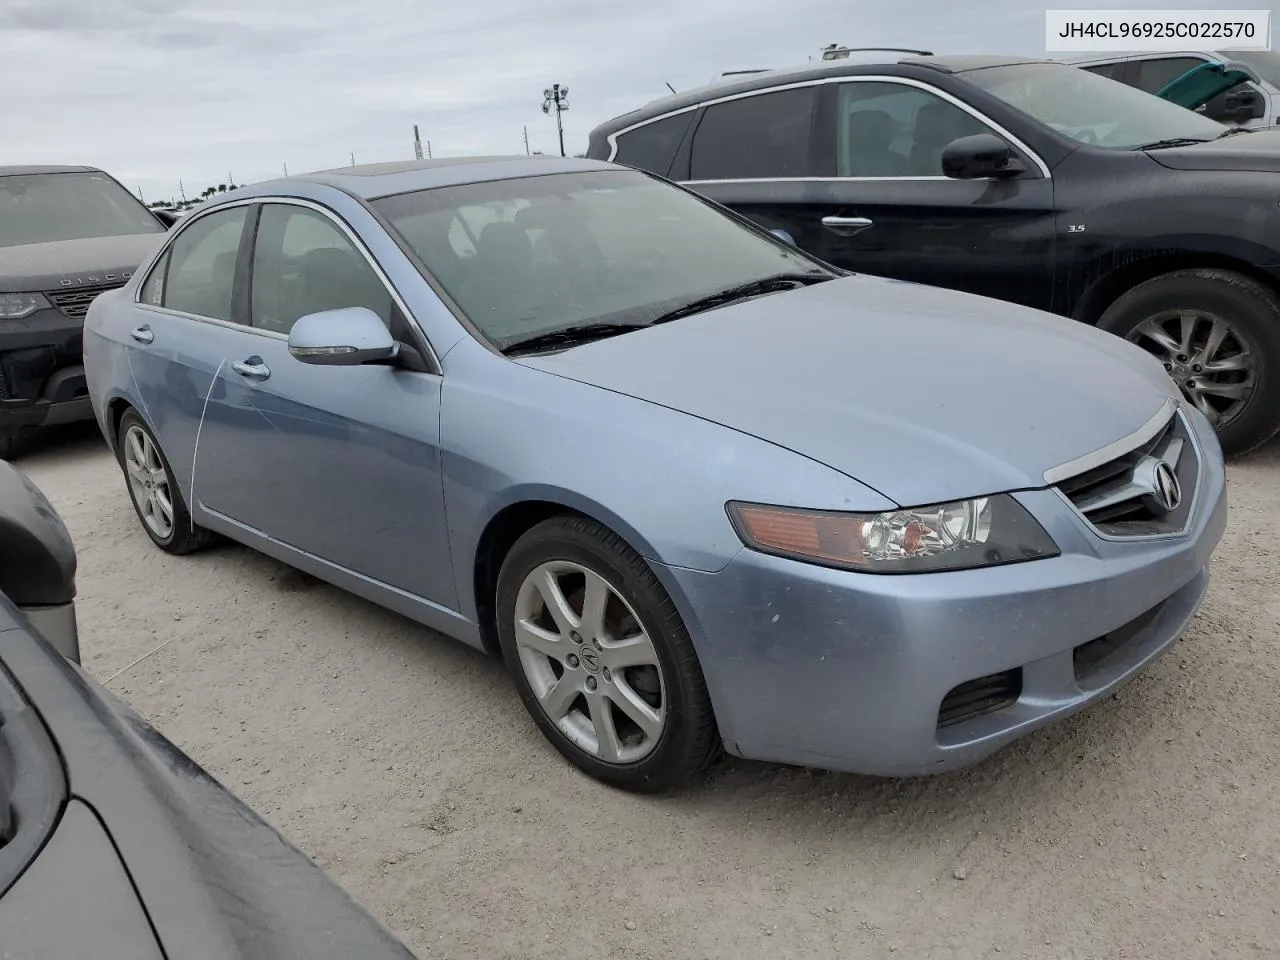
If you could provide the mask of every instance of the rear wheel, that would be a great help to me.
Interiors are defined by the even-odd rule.
[[[157,546],[171,554],[186,554],[203,547],[213,539],[212,534],[192,521],[179,486],[152,432],[135,411],[129,410],[121,419],[118,436],[121,463],[133,505],[144,530]]]
[[[498,630],[504,659],[530,715],[555,747],[576,766],[604,783],[639,792],[660,792],[687,781],[717,758],[720,744],[706,687],[690,638],[670,598],[643,559],[606,528],[586,518],[564,516],[542,522],[517,541],[502,566],[497,591]]]
[[[1246,276],[1219,269],[1195,269],[1166,274],[1138,285],[1116,300],[1104,313],[1097,326],[1137,344],[1161,360],[1184,396],[1210,420],[1226,454],[1242,454],[1264,444],[1280,430],[1280,301],[1270,289]]]

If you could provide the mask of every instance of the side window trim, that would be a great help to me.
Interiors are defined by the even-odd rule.
[[[391,297],[394,304],[404,318],[409,329],[418,341],[419,351],[425,349],[424,357],[431,368],[431,375],[439,376],[441,369],[437,354],[398,290],[362,240],[340,215],[324,205],[302,198],[279,196],[262,196],[251,201],[264,206],[268,204],[280,204],[308,209],[331,222],[352,245],[368,264]],[[240,251],[251,265],[260,213],[255,216],[251,243]],[[248,330],[258,335],[288,340],[287,335],[248,325]],[[252,286],[252,269],[247,268],[244,295],[248,304]]]
[[[608,160],[612,161],[617,152],[617,138],[640,127],[687,111],[700,110],[719,103],[800,87],[825,85],[835,83],[868,82],[895,83],[918,88],[935,95],[965,111],[1006,139],[1019,151],[1029,158],[1043,179],[1053,179],[1050,170],[1039,154],[1001,125],[953,95],[931,84],[908,77],[878,75],[844,75],[760,88],[705,101],[645,119],[607,135],[606,140],[611,146]],[[941,177],[881,178],[791,177],[778,178],[745,179],[728,181],[704,180],[685,180],[686,183],[748,182],[798,182],[862,180],[876,181],[895,180],[941,180],[949,178]]]
[[[190,215],[177,226],[148,266],[145,280],[136,287],[133,298],[134,305],[150,310],[210,323],[240,327],[238,323],[192,314],[161,305],[150,304],[142,299],[145,291],[156,269],[164,269],[164,280],[161,298],[162,304],[167,299],[169,279],[169,263],[172,250],[179,238],[196,223],[207,216],[259,202],[256,198],[220,204],[215,208]],[[247,214],[242,227],[239,249],[242,253],[251,216]],[[239,284],[239,252],[237,258],[237,275],[233,282],[233,315],[235,304],[234,284]]]
[[[252,280],[251,267],[252,257],[262,210],[263,203],[254,201],[247,215],[237,254],[232,297],[232,316],[235,323],[253,331],[250,303],[250,293]]]

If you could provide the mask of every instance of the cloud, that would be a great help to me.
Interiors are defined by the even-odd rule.
[[[412,158],[412,126],[418,124],[435,154],[522,153],[526,125],[531,149],[557,152],[555,120],[541,113],[542,90],[554,81],[569,85],[571,110],[563,115],[568,151],[583,152],[591,126],[666,93],[666,81],[681,89],[704,83],[723,70],[801,62],[830,42],[916,47],[952,52],[1043,53],[1043,10],[1019,0],[990,0],[970,9],[946,0],[902,0],[892,5],[844,0],[653,0],[643,4],[572,0],[482,0],[449,4],[396,0],[0,0],[0,57],[5,65],[5,136],[0,141],[0,163],[89,163],[104,167],[151,199],[175,195],[181,178],[189,195],[228,177],[244,183],[277,175],[286,163],[291,173],[343,164]]]

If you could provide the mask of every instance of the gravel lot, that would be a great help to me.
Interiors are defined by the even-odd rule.
[[[799,958],[837,956],[1100,958],[1280,957],[1280,572],[1280,445],[1230,467],[1231,518],[1208,600],[1180,646],[1101,707],[1015,745],[975,769],[930,780],[882,781],[729,761],[682,795],[648,800],[613,792],[572,771],[537,734],[496,661],[237,546],[177,559],[155,550],[136,523],[121,477],[91,424],[63,432],[19,463],[60,509],[80,548],[80,620],[86,667],[281,829],[426,958]]]

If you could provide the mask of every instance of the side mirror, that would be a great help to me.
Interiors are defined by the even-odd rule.
[[[25,616],[35,630],[67,659],[79,664],[80,656],[75,611],[77,557],[72,540],[60,517],[44,495],[26,476],[4,461],[0,461],[0,590]]]
[[[792,246],[796,246],[796,242],[790,233],[782,228],[768,230],[770,233],[784,242]]]
[[[382,320],[372,311],[363,307],[349,307],[308,314],[298,319],[291,328],[288,344],[289,353],[301,362],[319,365],[342,365],[383,364],[395,361],[399,352],[399,346]]]
[[[180,220],[180,215],[175,211],[155,209],[151,211],[156,218],[167,228],[171,227]]]
[[[944,148],[941,158],[942,173],[948,178],[962,179],[1005,178],[1021,173],[1025,168],[1008,143],[995,135],[985,133],[963,137],[953,141]]]
[[[1227,92],[1207,103],[1204,110],[1204,115],[1220,122],[1245,122],[1265,116],[1266,110],[1265,99],[1261,92],[1255,89],[1244,88]]]

